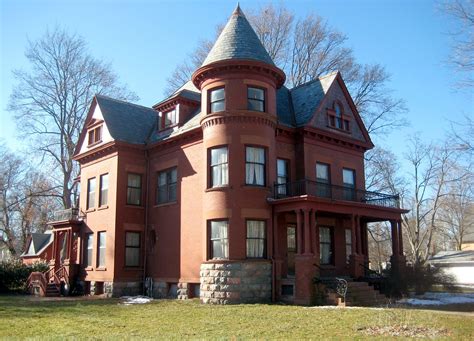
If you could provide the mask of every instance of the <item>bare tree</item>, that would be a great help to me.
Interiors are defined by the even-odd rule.
[[[474,86],[474,4],[474,0],[451,0],[442,2],[442,9],[444,13],[454,19],[457,27],[456,31],[450,33],[452,40],[452,48],[448,63],[459,73],[461,74],[461,79],[458,81],[457,86],[463,88],[470,88]]]
[[[136,99],[135,95],[117,84],[117,77],[111,70],[110,65],[93,58],[87,53],[85,41],[80,37],[68,33],[60,28],[55,28],[52,32],[48,31],[39,41],[29,42],[25,55],[30,64],[30,70],[14,70],[14,75],[18,82],[11,95],[8,109],[15,112],[20,136],[28,140],[32,148],[41,155],[44,161],[49,161],[53,169],[57,170],[53,177],[59,184],[64,208],[71,208],[71,197],[75,186],[73,182],[78,170],[72,159],[79,134],[83,126],[85,117],[93,95],[97,93],[105,94],[124,99]]]
[[[460,178],[462,179],[449,185],[447,195],[442,198],[440,207],[439,220],[442,227],[441,232],[442,237],[448,240],[453,247],[457,250],[461,250],[463,242],[470,232],[474,230],[474,179],[472,175]]]
[[[390,76],[383,66],[378,64],[370,65],[361,65],[356,62],[352,50],[346,46],[347,36],[330,27],[324,19],[311,13],[305,17],[295,19],[294,13],[281,5],[275,8],[271,3],[246,14],[260,39],[274,61],[287,75],[287,86],[292,87],[300,85],[326,74],[337,70],[341,72],[370,133],[374,133],[380,136],[394,128],[406,124],[403,115],[407,110],[402,100],[394,98],[387,85],[390,80]],[[168,80],[166,95],[170,94],[191,78],[192,73],[201,65],[213,45],[211,41],[203,41],[189,57],[187,61],[179,65]],[[219,26],[217,32],[219,34],[223,26]]]
[[[403,222],[410,248],[410,252],[415,266],[423,264],[433,252],[435,236],[441,232],[440,212],[443,198],[446,197],[450,186],[466,179],[471,174],[469,170],[458,166],[459,150],[448,143],[441,145],[427,145],[421,142],[419,138],[412,138],[411,146],[406,158],[411,167],[412,189],[408,198],[405,202],[412,211],[408,214],[403,216]]]
[[[24,162],[9,151],[2,145],[0,145],[0,159],[3,161],[0,164],[0,242],[7,246],[11,254],[15,256],[25,250],[28,235],[32,232],[43,232],[47,225],[48,217],[52,209],[60,205],[60,197],[55,189],[43,175],[30,169]]]

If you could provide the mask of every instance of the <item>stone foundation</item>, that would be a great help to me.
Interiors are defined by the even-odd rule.
[[[177,288],[178,286],[177,293],[177,298],[180,299],[184,300],[185,299],[192,298],[191,291],[191,285],[188,283],[178,283]]]
[[[212,261],[201,264],[200,279],[200,298],[202,303],[221,304],[256,303],[259,302],[270,302],[272,295],[272,269],[270,261]]]
[[[153,281],[153,290],[152,290],[154,299],[155,298],[167,298],[168,294],[168,286],[166,282]]]

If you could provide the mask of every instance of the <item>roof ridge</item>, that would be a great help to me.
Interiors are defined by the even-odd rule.
[[[340,72],[337,70],[332,72],[331,72],[322,76],[320,76],[307,82],[301,84],[297,86],[290,89],[288,90],[292,91],[299,88],[313,83],[322,79],[327,78],[336,74]]]
[[[105,99],[121,103],[142,108],[149,110],[155,111],[153,108],[138,104],[119,99],[113,98],[109,96],[101,94],[96,94],[95,97],[101,97]]]

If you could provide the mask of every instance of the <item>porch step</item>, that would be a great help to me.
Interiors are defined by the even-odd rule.
[[[347,281],[347,290],[345,304],[347,306],[375,306],[388,304],[389,300],[382,294],[372,286],[370,286],[368,282],[363,282]],[[328,303],[338,305],[340,304],[340,297],[334,292],[330,292],[328,296]]]
[[[48,283],[46,289],[46,291],[45,296],[52,297],[56,297],[60,296],[60,292],[56,284],[52,283]]]

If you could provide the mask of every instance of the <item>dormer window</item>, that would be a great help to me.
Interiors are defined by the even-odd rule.
[[[328,126],[334,128],[348,132],[350,132],[350,124],[349,117],[345,115],[344,114],[343,106],[337,101],[335,101],[332,110],[328,108]]]
[[[219,88],[210,91],[210,113],[218,112],[226,110],[225,109],[225,92],[224,88]]]
[[[102,126],[100,125],[88,131],[88,145],[92,145],[98,143],[102,140]]]
[[[177,109],[173,109],[173,110],[168,112],[164,114],[164,128],[166,128],[175,125],[177,122],[176,117],[177,119],[176,110]]]

